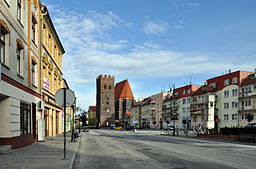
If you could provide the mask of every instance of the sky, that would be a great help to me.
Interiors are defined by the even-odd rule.
[[[101,74],[115,75],[115,83],[128,79],[135,98],[144,98],[163,91],[168,91],[171,83],[178,87],[190,84],[202,85],[207,79],[221,75],[229,70],[235,71],[239,70],[252,71],[256,68],[256,0],[250,0],[77,0],[73,1],[67,0],[40,0],[43,4],[47,5],[53,23],[66,52],[63,56],[63,76],[67,81],[70,88],[74,91],[77,98],[77,106],[86,110],[91,106],[96,105],[96,77]]]

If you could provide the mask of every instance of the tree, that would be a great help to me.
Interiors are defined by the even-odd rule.
[[[87,116],[87,112],[85,110],[82,114],[81,112],[81,117],[82,125],[85,126],[86,124]]]
[[[89,125],[96,126],[98,123],[98,121],[96,117],[92,117],[94,118],[90,118],[89,121]]]
[[[247,120],[249,123],[249,125],[252,120],[253,122],[254,116],[255,115],[250,114],[247,115]]]

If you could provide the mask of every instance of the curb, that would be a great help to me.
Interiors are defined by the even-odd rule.
[[[77,146],[75,151],[72,156],[71,160],[67,169],[73,169],[74,164],[77,152],[80,146],[81,142],[81,137],[80,137],[78,146]]]

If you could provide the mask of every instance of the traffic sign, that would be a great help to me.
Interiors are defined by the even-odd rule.
[[[62,107],[64,107],[64,92],[66,92],[66,106],[68,106],[68,107],[73,105],[75,101],[75,97],[74,92],[69,89],[65,88],[62,88],[58,90],[55,94],[55,100],[58,105]]]

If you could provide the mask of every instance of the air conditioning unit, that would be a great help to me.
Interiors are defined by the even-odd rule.
[[[43,101],[39,101],[37,106],[38,108],[38,110],[43,110],[44,108],[44,102]]]

